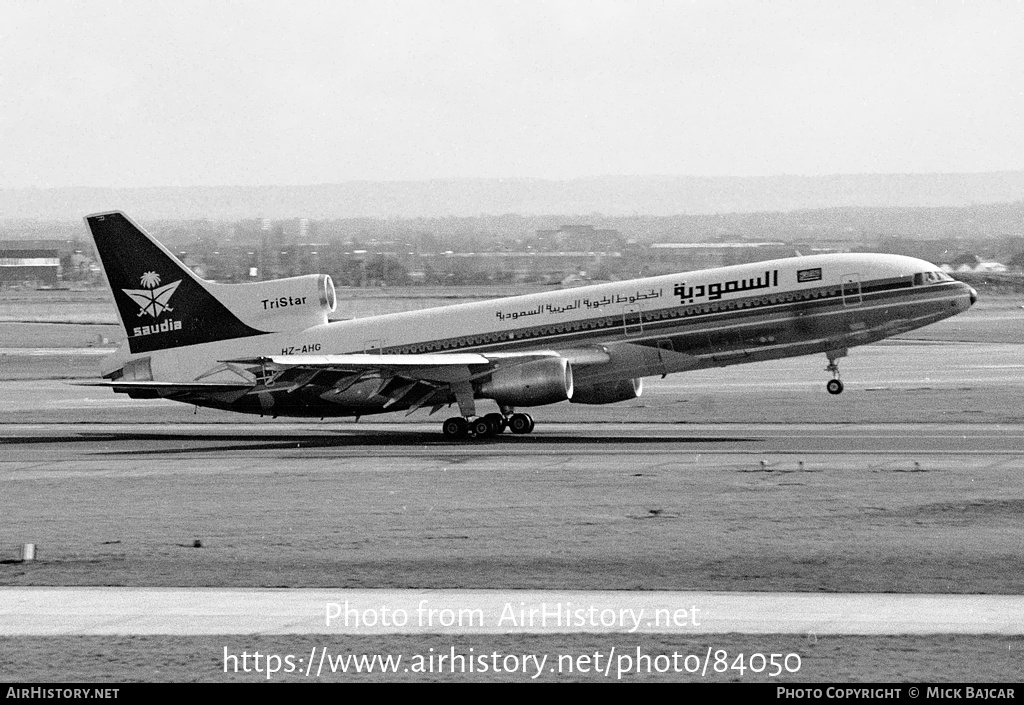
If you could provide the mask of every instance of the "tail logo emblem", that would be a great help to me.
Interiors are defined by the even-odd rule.
[[[165,313],[174,310],[167,304],[182,280],[179,280],[163,286],[159,286],[161,278],[158,273],[150,271],[144,273],[140,278],[140,284],[148,288],[135,290],[129,289],[122,289],[140,308],[138,316],[148,315],[153,318],[157,318]]]

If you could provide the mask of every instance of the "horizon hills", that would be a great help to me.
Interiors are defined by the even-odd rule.
[[[0,220],[78,220],[86,214],[119,209],[138,219],[183,219],[235,220],[255,217],[329,219],[368,217],[409,219],[514,214],[527,216],[548,215],[663,216],[778,211],[848,207],[953,207],[1024,200],[1024,170],[973,173],[792,175],[738,177],[726,176],[603,176],[559,180],[523,177],[509,178],[452,178],[400,181],[352,181],[329,184],[253,186],[221,186],[0,188]]]

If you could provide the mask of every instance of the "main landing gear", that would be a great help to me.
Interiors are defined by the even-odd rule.
[[[466,438],[480,439],[492,437],[501,434],[507,428],[514,434],[526,434],[533,431],[535,424],[533,419],[529,414],[521,413],[513,413],[507,416],[501,413],[492,413],[484,416],[468,419],[464,417],[453,417],[446,420],[442,426],[442,430],[445,437],[452,440]]]
[[[841,350],[830,351],[826,353],[829,363],[825,370],[832,373],[833,379],[828,382],[826,386],[828,393],[835,395],[842,393],[844,386],[840,378],[840,371],[837,359],[847,354],[846,348]]]

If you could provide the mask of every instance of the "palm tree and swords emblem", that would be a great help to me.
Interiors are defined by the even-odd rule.
[[[139,317],[147,314],[154,318],[173,310],[168,304],[171,297],[179,285],[181,280],[176,281],[163,286],[159,286],[161,278],[159,274],[153,271],[144,273],[140,278],[141,285],[148,288],[136,290],[123,289],[121,290],[140,306]]]

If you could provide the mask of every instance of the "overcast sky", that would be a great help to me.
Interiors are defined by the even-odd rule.
[[[534,177],[554,179],[606,175],[747,175],[1024,170],[1024,3],[1018,0],[801,2],[788,0],[684,2],[421,0],[330,2],[84,2],[1,0],[0,5],[0,187],[310,184],[356,180],[401,180],[458,177]]]

